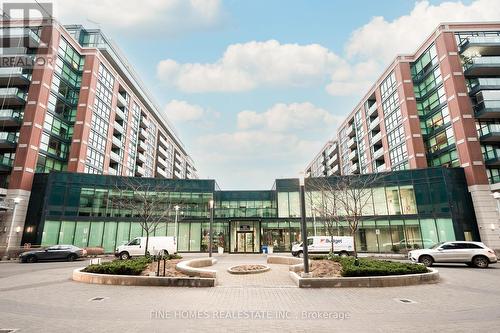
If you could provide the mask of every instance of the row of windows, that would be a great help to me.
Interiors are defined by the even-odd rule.
[[[64,38],[61,38],[58,51],[59,55],[72,66],[75,70],[82,71],[83,69],[84,64],[84,60],[85,58],[81,56],[80,55]]]
[[[61,120],[50,113],[46,113],[44,121],[44,129],[53,134],[57,135],[62,138],[68,140],[72,139],[73,131],[74,129],[72,125],[69,125]]]
[[[451,118],[450,117],[448,106],[444,106],[443,108],[439,110],[431,116],[427,117],[426,121],[421,121],[421,130],[424,135],[428,134],[432,134],[440,129],[444,126],[450,125]]]
[[[406,161],[408,157],[406,143],[403,143],[395,148],[391,149],[389,153],[391,164],[391,168],[394,170],[401,170],[401,168],[398,168],[397,166],[405,163],[401,163]],[[406,169],[406,167],[402,168],[402,169]]]
[[[420,80],[424,76],[428,70],[438,63],[436,48],[434,44],[432,44],[419,58],[417,61],[412,64],[411,69],[411,73],[414,81]]]
[[[442,81],[441,72],[439,67],[436,67],[422,82],[417,85],[414,85],[414,90],[415,96],[416,98],[420,98],[424,97],[427,93],[434,89],[442,83]]]
[[[49,173],[49,172],[54,170],[59,171],[65,171],[67,168],[67,164],[57,159],[52,158],[44,154],[39,154],[37,162],[36,171],[36,172],[45,173]]]
[[[39,149],[56,156],[66,161],[69,149],[69,144],[63,142],[48,134],[44,132],[41,137],[40,148]]]
[[[437,166],[448,165],[451,167],[456,167],[460,166],[456,149],[454,149],[443,153],[438,156],[433,156],[428,162],[429,165],[434,167]]]
[[[417,101],[417,109],[420,116],[423,116],[433,111],[434,111],[435,108],[444,103],[446,103],[446,96],[444,86],[441,86],[440,88],[422,101]]]
[[[481,145],[481,148],[484,160],[486,161],[491,160],[496,160],[500,159],[500,146],[490,145]]]
[[[397,82],[396,79],[396,75],[394,71],[390,74],[389,74],[387,78],[382,82],[380,87],[381,95],[382,100],[386,100],[384,99],[393,91],[396,86]]]
[[[452,145],[454,145],[455,141],[453,133],[453,127],[449,127],[444,131],[440,132],[437,134],[431,136],[426,140],[427,148],[430,153],[435,153],[440,150],[445,149]]]

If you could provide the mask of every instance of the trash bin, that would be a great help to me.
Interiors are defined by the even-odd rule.
[[[261,247],[262,253],[267,254],[268,252],[268,247],[267,246],[263,246]]]

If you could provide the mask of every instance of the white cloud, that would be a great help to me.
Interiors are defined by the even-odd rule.
[[[477,0],[467,5],[460,2],[444,2],[438,5],[432,5],[427,1],[420,1],[416,3],[412,11],[408,14],[389,21],[382,17],[374,17],[369,23],[354,31],[346,47],[348,57],[359,56],[365,58],[371,58],[375,57],[385,62],[391,61],[399,53],[413,53],[424,40],[439,24],[444,22],[477,21],[500,20],[500,4],[498,0]]]
[[[208,112],[198,105],[193,105],[186,102],[187,101],[172,100],[165,106],[164,111],[167,118],[175,122],[181,122],[194,121],[200,119]]]
[[[308,102],[296,103],[288,104],[280,103],[276,104],[264,112],[259,113],[255,111],[248,110],[240,112],[237,116],[237,125],[240,130],[245,130],[249,129],[260,128],[274,132],[283,132],[307,129],[310,130],[317,130],[318,127],[331,127],[339,119],[324,109],[319,108]]]
[[[54,8],[56,17],[65,24],[78,23],[88,25],[94,22],[106,29],[133,32],[145,31],[166,34],[172,34],[180,31],[204,28],[217,24],[222,14],[221,0],[143,0],[139,1],[125,0],[56,0]]]
[[[184,92],[227,92],[248,91],[260,86],[304,86],[312,82],[324,80],[336,65],[340,62],[340,58],[323,46],[316,44],[303,45],[295,44],[281,44],[275,40],[270,40],[263,42],[252,41],[246,43],[229,45],[220,59],[213,63],[188,63],[180,64],[170,59],[163,60],[158,64],[157,73],[160,79],[173,85]]]
[[[432,5],[427,1],[417,1],[414,7],[410,13],[390,21],[380,16],[375,17],[369,22],[353,32],[345,47],[345,64],[336,68],[331,77],[331,82],[325,87],[328,93],[335,96],[355,95],[360,96],[365,93],[381,73],[398,54],[407,54],[415,52],[418,47],[440,23],[447,22],[500,20],[500,6],[498,0],[477,0],[466,6],[461,2],[444,2],[438,5]]]

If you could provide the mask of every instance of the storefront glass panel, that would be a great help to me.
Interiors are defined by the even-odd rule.
[[[62,224],[58,221],[45,221],[44,228],[42,235],[41,245],[44,246],[52,245],[57,244],[59,232],[60,224]]]
[[[421,249],[423,246],[423,244],[420,232],[419,221],[416,219],[407,219],[406,221],[405,219],[405,224],[406,244],[408,249]]]
[[[189,230],[190,224],[188,223],[179,223],[178,226],[178,234],[179,232],[178,241],[178,251],[180,252],[185,251],[189,251],[189,237],[190,235]]]
[[[104,227],[103,244],[103,248],[106,250],[104,251],[109,253],[114,252],[116,243],[116,239],[117,223],[115,222],[106,222]]]
[[[439,236],[439,240],[440,242],[449,241],[454,241],[456,240],[453,226],[453,223],[451,219],[438,219],[436,220],[438,231]]]
[[[129,236],[130,232],[130,222],[119,222],[117,228],[116,245],[121,245],[126,243],[130,240]]]
[[[59,240],[58,244],[73,244],[73,240],[74,236],[76,222],[68,221],[64,221],[61,223],[61,227],[59,236]]]
[[[89,236],[90,222],[86,222],[80,221],[81,222],[77,222],[75,232],[74,242],[73,244],[78,247],[82,248],[87,247],[89,239]]]
[[[385,220],[380,220],[376,221],[376,228],[378,231],[378,235],[379,251],[382,252],[392,252],[392,244],[390,228],[389,221]]]
[[[103,234],[104,228],[104,222],[91,222],[90,229],[90,233],[88,245],[90,247],[101,247],[102,245]]]
[[[436,224],[434,219],[421,219],[420,222],[422,237],[424,248],[429,248],[433,245],[439,242],[438,233],[437,234]]]

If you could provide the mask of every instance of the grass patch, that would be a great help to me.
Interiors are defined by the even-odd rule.
[[[140,275],[152,261],[149,257],[141,257],[128,260],[120,260],[118,259],[110,262],[106,262],[99,265],[90,265],[83,269],[83,272],[102,274],[121,275]]]
[[[358,258],[359,262],[359,266],[355,266],[355,258],[351,257],[346,257],[330,256],[329,259],[340,263],[342,267],[341,275],[344,277],[355,277],[378,276],[401,275],[428,273],[428,269],[423,265],[411,263],[404,263],[366,258]]]

